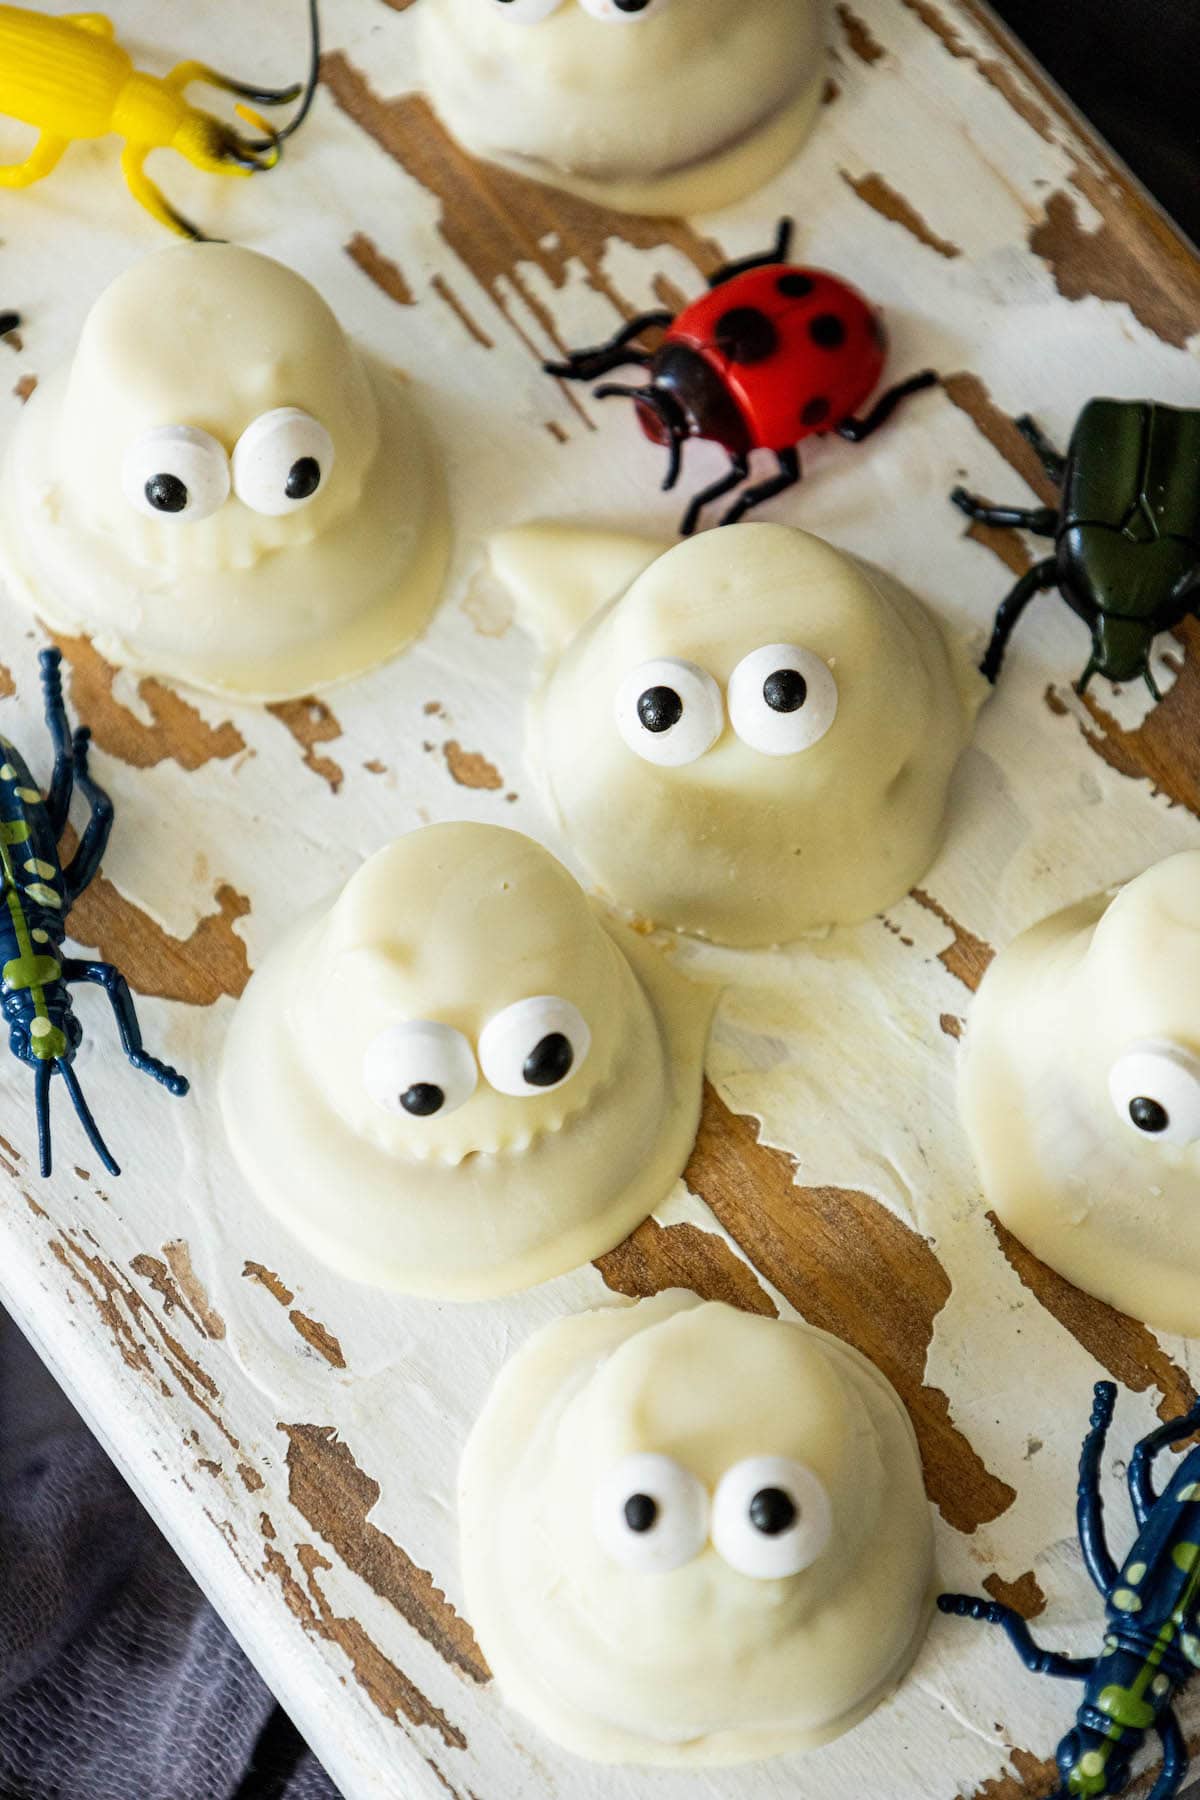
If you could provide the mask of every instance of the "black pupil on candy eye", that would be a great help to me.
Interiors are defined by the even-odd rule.
[[[647,690],[640,696],[637,705],[637,712],[640,723],[647,731],[657,734],[667,731],[677,724],[683,713],[683,703],[677,691],[665,686],[659,686]]]
[[[184,511],[188,502],[188,491],[184,482],[172,474],[160,472],[147,479],[144,490],[146,498],[151,507],[160,512],[174,514]]]
[[[749,1520],[756,1530],[767,1536],[776,1536],[789,1529],[797,1518],[797,1508],[791,1497],[783,1489],[768,1487],[757,1492],[751,1500],[748,1511]]]
[[[643,1534],[653,1528],[658,1516],[658,1506],[652,1497],[638,1492],[627,1499],[624,1506],[624,1518],[629,1529],[634,1533]]]
[[[439,1112],[445,1101],[444,1091],[437,1085],[430,1083],[416,1083],[409,1087],[400,1097],[400,1103],[403,1109],[411,1115],[418,1117],[427,1117]]]
[[[555,1032],[544,1036],[528,1055],[523,1066],[523,1078],[529,1086],[546,1088],[555,1086],[565,1078],[572,1066],[574,1054],[570,1041],[563,1033]]]
[[[1158,1102],[1149,1097],[1139,1096],[1130,1101],[1129,1112],[1131,1120],[1138,1129],[1149,1134],[1158,1134],[1166,1130],[1170,1122],[1166,1109]]]
[[[297,500],[305,499],[311,496],[319,486],[321,478],[321,471],[317,460],[309,455],[298,459],[290,468],[285,485],[285,492],[288,499]]]
[[[803,706],[807,697],[807,683],[799,671],[792,669],[780,669],[768,676],[763,685],[763,697],[768,707],[777,713],[794,713]]]

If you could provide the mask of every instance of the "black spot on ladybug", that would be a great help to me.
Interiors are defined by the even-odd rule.
[[[772,355],[778,347],[778,334],[772,321],[764,312],[752,307],[737,307],[727,311],[718,318],[715,330],[716,347],[735,364],[749,365],[760,363]]]
[[[821,313],[812,319],[809,325],[809,334],[814,344],[821,348],[832,350],[841,348],[846,340],[846,327],[842,320],[833,313]]]
[[[814,282],[807,274],[793,271],[781,275],[777,281],[778,292],[784,297],[798,299],[808,297],[813,292]]]
[[[802,411],[801,416],[802,423],[807,427],[819,426],[828,419],[831,409],[831,402],[825,396],[817,396],[807,402]]]

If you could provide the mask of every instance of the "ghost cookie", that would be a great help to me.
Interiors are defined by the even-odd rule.
[[[854,1726],[899,1683],[924,1637],[932,1595],[932,1528],[913,1431],[894,1389],[859,1353],[809,1327],[747,1314],[676,1290],[642,1302],[559,1320],[539,1333],[503,1371],[467,1444],[460,1476],[461,1543],[468,1615],[505,1700],[566,1748],[596,1761],[696,1765],[738,1762],[817,1746]]]
[[[119,277],[91,309],[71,366],[41,383],[22,414],[0,486],[0,549],[9,572],[32,608],[58,631],[89,634],[109,659],[224,693],[267,699],[295,696],[362,670],[395,653],[422,630],[437,599],[448,546],[437,459],[399,379],[354,347],[321,297],[299,276],[264,256],[228,244],[177,245],[146,258]]]
[[[304,920],[271,952],[239,1003],[229,1034],[220,1083],[223,1113],[232,1149],[254,1191],[320,1258],[350,1277],[417,1294],[466,1300],[506,1293],[557,1275],[613,1247],[667,1196],[691,1152],[699,1115],[703,1055],[713,998],[675,973],[658,950],[597,911],[568,873],[541,846],[511,830],[467,823],[430,826],[400,839],[365,863],[334,902]]]
[[[927,871],[940,844],[950,779],[986,685],[934,616],[895,580],[804,532],[776,524],[746,524],[701,534],[650,561],[646,547],[622,538],[599,559],[606,573],[626,561],[625,586],[592,616],[586,586],[565,564],[588,560],[593,540],[557,527],[528,527],[493,541],[493,566],[514,592],[523,619],[543,640],[552,666],[531,714],[528,754],[561,827],[595,883],[620,905],[661,925],[736,946],[769,945],[827,925],[858,922],[901,898]]]
[[[798,150],[816,118],[826,74],[828,0],[637,0],[422,0],[417,19],[424,83],[444,123],[470,152],[617,209],[648,214],[692,213],[720,208],[764,185]]]
[[[1023,934],[993,960],[971,1010],[961,1069],[960,1108],[990,1208],[1041,1260],[1093,1295],[1159,1329],[1200,1336],[1200,851],[1190,851],[1158,864],[1120,890],[1063,910]]]

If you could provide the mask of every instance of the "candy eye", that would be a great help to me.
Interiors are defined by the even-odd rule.
[[[587,12],[597,19],[619,22],[637,22],[662,11],[669,0],[579,0]]]
[[[590,1030],[580,1011],[568,1001],[554,996],[536,996],[514,1003],[488,1021],[479,1036],[479,1058],[485,1076],[494,1089],[511,1096],[524,1097],[553,1090],[564,1083],[583,1063],[590,1047]]]
[[[627,746],[643,760],[664,767],[680,767],[699,759],[719,737],[725,723],[720,689],[709,674],[691,662],[673,659],[656,659],[640,665],[625,678],[618,691],[615,710],[617,727]]]
[[[299,409],[285,406],[262,415],[246,428],[233,451],[233,486],[240,500],[258,513],[275,516],[294,511],[308,503],[328,480],[334,461],[333,441],[321,422]]]
[[[229,460],[222,445],[208,433],[186,425],[167,425],[148,430],[127,449],[122,463],[122,485],[126,498],[138,510],[149,517],[192,522],[210,516],[224,503],[230,492]]]
[[[692,1560],[707,1542],[709,1506],[707,1492],[695,1476],[671,1458],[650,1452],[628,1455],[609,1470],[596,1489],[593,1504],[593,1527],[601,1547],[616,1561],[633,1570],[645,1572],[668,1572]]]
[[[430,1021],[410,1021],[397,1024],[378,1034],[367,1047],[363,1061],[363,1082],[371,1100],[387,1111],[420,1119],[451,1112],[469,1100],[478,1082],[475,1058],[466,1037],[446,1025]]]
[[[530,25],[545,19],[558,9],[563,0],[490,0],[495,9],[503,12],[515,22]]]
[[[819,1479],[804,1465],[783,1457],[753,1457],[734,1466],[722,1477],[713,1502],[712,1535],[715,1548],[730,1566],[751,1579],[769,1580],[793,1576],[816,1562],[827,1547],[833,1529],[829,1499]]]
[[[1133,1045],[1115,1061],[1109,1075],[1109,1091],[1119,1119],[1144,1138],[1172,1144],[1187,1144],[1200,1139],[1200,1058],[1178,1045],[1164,1041],[1150,1041]]]
[[[838,709],[838,688],[828,665],[814,653],[796,645],[777,644],[762,647],[746,656],[733,671],[728,688],[729,719],[738,737],[751,748],[771,757],[791,755],[811,748],[830,730]]]

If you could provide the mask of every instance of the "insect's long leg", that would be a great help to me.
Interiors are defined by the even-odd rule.
[[[32,185],[51,173],[68,147],[68,140],[43,133],[28,158],[20,164],[0,165],[0,188],[22,188]]]
[[[74,1071],[69,1062],[61,1057],[56,1063],[78,1116],[90,1143],[106,1169],[113,1176],[120,1176],[120,1168],[107,1147],[83,1094]]]
[[[108,996],[116,1021],[124,1052],[135,1069],[150,1075],[173,1093],[180,1096],[187,1093],[190,1084],[174,1067],[153,1056],[145,1050],[132,995],[125,977],[111,963],[75,958],[64,958],[62,964],[63,979],[69,983],[87,981],[100,986]]]
[[[642,332],[656,328],[667,328],[673,323],[674,315],[664,311],[642,313],[629,321],[605,344],[570,353],[564,362],[545,361],[542,366],[545,372],[564,380],[591,380],[622,366],[646,366],[651,359],[648,351],[626,349]]]
[[[1001,1626],[1005,1632],[1025,1667],[1034,1673],[1058,1678],[1085,1681],[1094,1670],[1096,1658],[1073,1658],[1043,1649],[1036,1644],[1025,1621],[1010,1607],[973,1596],[957,1594],[941,1594],[937,1602],[940,1612]]]
[[[1057,580],[1057,563],[1053,557],[1031,568],[1018,582],[998,609],[990,642],[980,665],[980,671],[990,682],[995,683],[1012,633],[1029,603],[1038,593],[1054,587]]]
[[[49,1101],[52,1066],[49,1061],[39,1061],[35,1074],[35,1108],[38,1134],[40,1174],[45,1179],[52,1172],[52,1150]]]
[[[1057,487],[1062,486],[1066,470],[1066,459],[1048,439],[1029,414],[1020,416],[1015,422],[1018,430],[1036,452],[1046,474]]]
[[[708,487],[699,491],[691,500],[680,527],[681,535],[685,537],[691,536],[698,526],[701,514],[707,505],[727,494],[749,476],[749,461],[744,455],[731,455],[729,470]]]
[[[788,216],[780,220],[774,245],[770,250],[754,254],[722,265],[709,278],[708,287],[713,288],[723,285],[742,274],[757,268],[772,266],[788,262],[795,222]]]
[[[21,317],[16,311],[4,310],[0,312],[0,338],[18,329],[21,323]]]
[[[1024,529],[1035,535],[1051,538],[1056,537],[1061,517],[1056,510],[1048,508],[1025,508],[994,506],[986,503],[960,486],[952,490],[949,498],[963,513],[976,522],[991,526]]]
[[[1186,1415],[1164,1423],[1139,1442],[1134,1450],[1129,1463],[1128,1482],[1130,1497],[1139,1526],[1144,1525],[1160,1496],[1154,1486],[1152,1471],[1154,1460],[1164,1449],[1187,1438],[1200,1429],[1200,1401]]]
[[[54,751],[54,767],[46,802],[51,825],[56,837],[60,835],[66,824],[74,783],[74,761],[71,731],[63,699],[61,677],[61,652],[56,648],[42,650],[39,657],[46,724]]]
[[[939,378],[934,370],[925,370],[886,391],[865,419],[845,418],[836,428],[837,435],[850,442],[861,443],[886,424],[901,403],[910,396],[938,384]]]
[[[1180,1790],[1188,1772],[1189,1760],[1186,1742],[1174,1710],[1167,1706],[1158,1716],[1155,1726],[1164,1754],[1163,1767],[1146,1800],[1173,1800]]]
[[[309,71],[305,82],[298,82],[283,88],[273,88],[241,82],[196,61],[180,63],[166,78],[167,82],[181,92],[193,81],[203,82],[257,103],[270,106],[286,105],[300,98],[301,103],[295,114],[282,129],[261,143],[247,146],[251,150],[265,150],[276,147],[300,127],[309,112],[319,79],[321,42],[318,0],[309,0],[310,44]]]
[[[79,727],[72,740],[73,774],[74,784],[84,796],[91,810],[91,815],[73,858],[62,871],[69,905],[73,903],[90,884],[97,874],[111,834],[114,812],[112,801],[91,775],[88,764],[90,733],[87,727]]]
[[[1089,1431],[1082,1446],[1079,1466],[1077,1492],[1077,1527],[1082,1554],[1089,1573],[1096,1587],[1106,1599],[1116,1582],[1116,1564],[1107,1546],[1103,1518],[1103,1499],[1100,1486],[1101,1462],[1115,1406],[1116,1388],[1110,1381],[1096,1384]]]
[[[158,222],[177,233],[195,241],[204,241],[204,233],[169,204],[156,184],[145,174],[144,161],[149,152],[147,147],[127,144],[121,156],[121,169],[130,193]]]
[[[778,452],[779,471],[777,475],[745,491],[721,519],[721,526],[736,524],[749,512],[800,482],[802,473],[798,454],[794,448]]]

